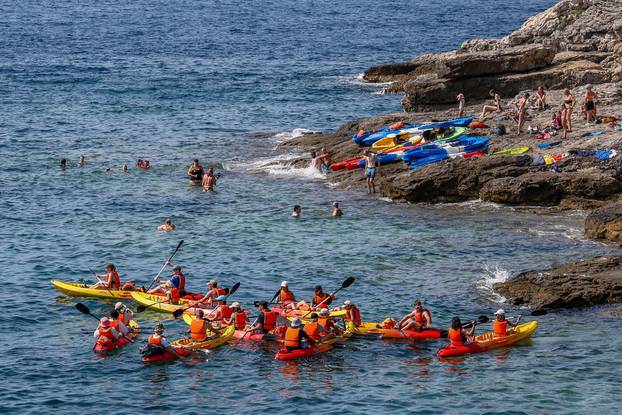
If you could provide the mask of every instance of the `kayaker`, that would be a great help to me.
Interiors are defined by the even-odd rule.
[[[456,346],[460,346],[464,345],[467,341],[469,337],[473,336],[477,324],[474,320],[471,324],[471,329],[467,332],[463,327],[461,321],[459,317],[453,317],[452,320],[451,327],[448,332],[448,336],[451,345]]]
[[[118,273],[114,264],[110,263],[106,265],[106,275],[101,275],[97,274],[96,277],[97,279],[104,278],[104,280],[101,280],[95,284],[92,288],[103,289],[109,289],[120,290],[120,277]]]
[[[290,291],[288,285],[288,281],[282,281],[279,292],[279,299],[278,304],[284,308],[296,309],[297,306],[295,297],[292,291]]]
[[[226,320],[230,319],[233,312],[232,308],[226,304],[226,295],[221,295],[216,298],[217,306],[211,316],[212,320],[218,322],[223,322]]]
[[[198,309],[195,314],[195,319],[191,322],[189,332],[191,339],[198,342],[204,341],[208,339],[207,332],[213,333],[213,336],[210,336],[209,339],[220,337],[220,334],[210,321],[204,318],[204,314],[203,310]]]
[[[342,330],[338,327],[337,327],[335,323],[330,316],[330,311],[327,309],[320,309],[319,316],[317,321],[319,326],[330,336],[330,335],[334,336],[342,333]]]
[[[117,331],[120,335],[121,336],[126,336],[128,335],[130,331],[128,327],[124,324],[124,322],[120,320],[120,316],[119,312],[115,309],[113,309],[110,314],[110,323],[111,327]]]
[[[121,302],[117,302],[115,305],[115,309],[119,314],[119,319],[127,326],[134,316],[134,312]]]
[[[203,176],[202,180],[202,184],[204,191],[213,191],[216,184],[217,180],[216,176],[214,174],[214,170],[210,166]]]
[[[201,185],[204,173],[204,171],[201,165],[200,164],[198,159],[194,159],[193,162],[189,168],[187,174],[189,176],[192,183],[195,184]]]
[[[332,217],[339,217],[343,216],[343,211],[340,209],[339,204],[338,202],[333,202],[332,207]]]
[[[364,154],[365,166],[365,175],[367,182],[368,194],[376,193],[375,186],[375,177],[379,163],[378,160],[378,156],[373,152],[367,149]]]
[[[291,216],[297,218],[301,216],[301,206],[299,205],[295,205],[293,208],[293,210]]]
[[[247,316],[245,310],[243,310],[238,302],[233,302],[231,306],[233,311],[229,319],[224,320],[225,324],[230,325],[234,325],[236,328],[236,330],[245,330],[247,322]]]
[[[174,302],[178,301],[181,296],[185,294],[185,276],[183,275],[181,267],[178,265],[172,267],[172,274],[169,280],[152,289],[147,292],[150,294],[166,294],[170,292],[171,298]],[[167,261],[167,265],[172,266],[173,264]]]
[[[361,326],[362,324],[360,312],[357,306],[353,304],[349,299],[344,302],[344,308],[346,311],[345,319],[352,322],[356,326]]]
[[[114,345],[119,337],[119,332],[115,329],[112,326],[110,319],[106,317],[102,317],[100,320],[100,323],[97,328],[94,332],[94,337],[98,345],[105,347],[109,347]]]
[[[264,301],[257,304],[260,313],[254,326],[252,326],[249,330],[254,330],[259,333],[268,333],[276,327],[278,317],[277,313],[269,309],[268,303]]]
[[[304,330],[308,336],[316,342],[320,341],[321,337],[325,336],[327,333],[325,329],[319,325],[318,320],[318,313],[311,313],[309,317],[309,321],[304,324]]]
[[[158,323],[154,329],[154,334],[151,335],[148,340],[149,347],[157,347],[161,348],[161,354],[163,354],[167,351],[177,357],[181,357],[176,351],[170,344],[164,336],[164,327],[162,323]]]
[[[291,327],[288,327],[285,332],[284,339],[284,345],[287,350],[291,351],[303,348],[304,343],[303,340],[305,340],[310,346],[316,343],[302,328],[302,322],[300,318],[294,318],[291,323]]]
[[[208,305],[212,305],[217,297],[222,295],[226,295],[224,288],[219,288],[217,280],[213,279],[208,282],[208,290],[206,294],[202,298],[198,300],[194,303],[195,306]]]
[[[519,324],[509,322],[505,317],[505,312],[503,309],[499,309],[495,314],[495,319],[493,322],[493,337],[504,337],[508,335],[507,328],[508,325],[513,328]]]
[[[422,306],[420,300],[415,300],[413,304],[415,310],[404,316],[399,322],[397,327],[401,330],[414,330],[419,331],[423,329],[431,326],[432,322],[430,311]]]
[[[312,298],[311,305],[313,309],[322,308],[329,308],[329,306],[335,298],[334,296],[323,292],[321,285],[316,285],[314,289],[314,297]]]
[[[171,218],[166,218],[164,224],[158,226],[157,229],[158,230],[167,232],[172,231],[176,229],[176,227],[172,222]]]

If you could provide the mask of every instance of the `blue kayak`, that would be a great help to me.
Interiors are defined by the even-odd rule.
[[[480,151],[486,148],[490,139],[487,137],[461,137],[450,142],[430,143],[415,148],[407,151],[402,154],[402,160],[407,163],[411,163],[419,159],[441,154],[450,154],[467,153],[476,151]]]
[[[382,154],[378,155],[378,162],[380,166],[396,162],[401,160],[401,153],[399,152],[394,152],[396,153],[392,153]],[[365,160],[360,160],[357,165],[360,169],[361,168],[365,167]]]

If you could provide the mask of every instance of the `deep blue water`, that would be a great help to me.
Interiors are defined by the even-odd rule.
[[[147,283],[179,240],[187,241],[175,260],[185,268],[190,288],[201,290],[215,276],[224,284],[243,283],[235,298],[245,304],[270,297],[282,279],[287,279],[298,296],[306,299],[317,282],[332,290],[349,274],[358,281],[339,297],[359,303],[366,319],[375,321],[406,312],[414,296],[425,300],[439,325],[447,325],[452,315],[473,316],[490,313],[500,306],[485,286],[520,271],[616,250],[583,239],[581,213],[541,215],[479,203],[427,207],[404,205],[367,197],[362,189],[335,191],[309,170],[273,167],[274,146],[298,128],[329,130],[353,118],[400,110],[399,97],[375,94],[377,86],[362,84],[356,77],[369,65],[406,60],[414,54],[451,49],[470,37],[499,37],[518,27],[525,18],[553,4],[554,0],[393,2],[388,4],[366,1],[246,2],[208,1],[62,3],[39,1],[0,4],[0,158],[0,213],[3,219],[0,248],[4,255],[3,314],[0,318],[0,371],[3,375],[2,413],[143,413],[297,413],[302,412],[335,413],[616,413],[617,393],[620,340],[608,336],[622,325],[604,309],[543,315],[537,336],[524,346],[471,357],[449,364],[433,357],[441,342],[411,344],[356,340],[320,358],[286,366],[273,360],[274,351],[252,345],[214,350],[208,357],[162,366],[143,367],[135,344],[109,360],[95,358],[91,351],[93,322],[73,309],[74,299],[59,296],[48,280],[89,278],[90,267],[101,273],[105,262],[115,262],[124,277]],[[208,195],[186,184],[185,169],[194,157],[224,173],[217,192]],[[138,157],[151,159],[152,170],[119,173],[121,163],[133,164]],[[169,234],[156,233],[155,226],[171,215],[179,230]],[[165,316],[151,312],[140,314],[140,323],[148,329]],[[341,200],[346,216],[332,221],[329,212],[332,200]],[[170,339],[185,331],[182,321],[165,320]],[[109,302],[84,300],[97,314],[107,312]],[[293,204],[303,205],[303,219],[293,221],[288,214]],[[73,166],[62,172],[56,165],[61,157],[68,157]],[[86,167],[74,166],[80,153],[87,157]],[[274,137],[253,134],[274,131]]]

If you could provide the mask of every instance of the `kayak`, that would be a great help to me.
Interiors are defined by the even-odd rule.
[[[492,155],[518,155],[523,154],[529,151],[531,147],[525,146],[521,146],[523,147],[520,147],[509,149],[502,150],[494,152]]]
[[[131,294],[131,298],[136,302],[144,306],[149,307],[149,309],[157,311],[172,313],[177,310],[185,308],[191,305],[191,300],[181,299],[175,304],[168,302],[168,299],[164,296],[144,293],[139,291],[133,291]],[[186,312],[193,312],[191,309]]]
[[[286,309],[276,306],[275,306],[271,308],[271,310],[277,312],[280,316],[285,317],[302,317],[308,313],[310,316],[309,310],[296,310]],[[330,311],[330,317],[337,318],[344,318],[346,314],[346,309],[342,310]]]
[[[145,363],[151,363],[155,362],[168,361],[177,359],[177,357],[168,351],[166,351],[162,354],[160,354],[146,357],[142,356],[142,361]],[[179,347],[174,350],[181,356],[189,356],[193,351],[189,350]]]
[[[275,356],[276,360],[284,361],[310,357],[327,351],[333,349],[333,344],[321,344],[316,346],[311,346],[306,348],[289,351],[285,348],[280,349]]]
[[[222,345],[228,342],[233,336],[236,330],[234,326],[226,326],[225,328],[221,329],[220,336],[216,338],[212,339],[208,339],[204,341],[195,341],[191,339],[187,338],[183,338],[176,340],[171,343],[171,346],[175,348],[180,347],[184,347],[191,350],[202,349],[212,349]]]
[[[463,137],[450,142],[435,142],[426,144],[407,151],[402,154],[402,159],[407,163],[411,163],[419,159],[436,155],[468,153],[483,150],[487,147],[490,140],[488,137]]]
[[[402,130],[396,133],[392,133],[381,139],[372,144],[372,150],[381,152],[386,151],[405,143],[410,142],[414,145],[422,140],[421,134],[421,130],[417,129],[411,129],[409,130]]]
[[[468,342],[461,346],[448,345],[440,349],[437,353],[439,357],[459,356],[471,353],[478,353],[497,348],[511,346],[531,336],[536,330],[538,326],[537,320],[517,326],[508,336],[495,338],[491,331],[475,337],[472,342]]]
[[[139,336],[140,332],[139,325],[134,319],[129,322],[129,328],[133,330],[129,332],[127,336],[121,337],[113,344],[108,346],[95,343],[93,350],[97,355],[109,355],[114,353],[120,349],[124,346],[130,343],[130,340],[132,340]]]
[[[265,341],[272,341],[277,339],[276,335],[269,333],[268,334],[262,333],[249,332],[245,335],[246,331],[242,330],[236,330],[233,334],[232,339],[240,340],[243,336],[243,341],[258,341],[256,342]],[[194,319],[194,316],[190,314],[184,313],[182,316],[184,322],[188,325],[190,325]]]
[[[117,290],[113,290],[94,288],[90,285],[85,283],[71,282],[56,280],[51,280],[52,285],[59,291],[66,295],[84,297],[114,298],[115,299],[131,299],[131,291]]]
[[[424,158],[418,159],[413,162],[409,165],[411,169],[416,169],[426,165],[433,164],[441,161],[446,159],[465,158],[481,157],[485,155],[483,151],[476,151],[468,153],[448,154],[440,154],[434,155]]]
[[[380,323],[370,322],[362,322],[360,326],[356,326],[349,320],[346,324],[346,329],[354,335],[362,336],[371,335],[380,335],[384,338],[399,339],[437,339],[442,337],[442,330],[435,328],[430,328],[419,331],[415,330],[400,330],[393,328],[384,328]]]

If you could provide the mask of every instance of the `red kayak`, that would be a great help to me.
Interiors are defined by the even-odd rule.
[[[267,333],[263,333],[247,332],[243,330],[236,330],[233,336],[233,339],[241,340],[248,341],[254,341],[258,342],[265,341],[274,341],[278,338],[275,334]]]
[[[401,339],[437,339],[443,337],[440,329],[436,328],[427,328],[419,331],[415,330],[408,330],[388,329],[382,329],[382,338]]]
[[[276,355],[274,359],[282,361],[292,360],[314,356],[315,355],[332,349],[334,347],[330,344],[322,344],[318,346],[313,346],[301,349],[297,349],[289,351],[285,348],[281,349]]]
[[[168,361],[177,359],[177,357],[168,351],[163,352],[165,353],[150,356],[146,357],[142,356],[142,361],[145,363],[150,363],[164,361]],[[184,348],[175,348],[175,351],[181,356],[187,356],[191,354],[193,350],[188,350]]]
[[[440,357],[462,356],[466,354],[475,353],[479,353],[487,350],[488,349],[476,342],[466,343],[462,346],[448,345],[439,350],[436,354]]]
[[[120,337],[114,342],[109,342],[105,344],[96,343],[93,347],[93,351],[98,355],[103,356],[110,355],[114,353],[126,345],[130,343],[130,340],[134,340],[140,334],[139,327],[136,321],[133,320],[129,322],[129,327],[133,330],[128,333],[127,337]]]

